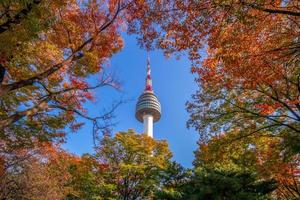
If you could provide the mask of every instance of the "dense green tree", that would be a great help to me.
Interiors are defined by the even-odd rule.
[[[161,200],[161,199],[166,200],[178,200],[183,199],[184,193],[183,189],[184,189],[187,184],[189,184],[190,179],[192,174],[192,170],[186,169],[179,164],[173,161],[173,162],[169,163],[167,168],[160,174],[160,186],[156,193],[155,194],[154,199]]]
[[[259,180],[255,174],[242,172],[229,171],[213,170],[207,170],[196,171],[190,182],[184,187],[185,194],[182,199],[193,200],[211,199],[212,200],[250,200],[269,199],[266,195],[273,191],[276,187],[275,182],[271,180],[269,181]]]

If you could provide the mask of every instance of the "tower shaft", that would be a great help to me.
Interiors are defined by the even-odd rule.
[[[143,117],[144,131],[144,133],[148,135],[149,137],[153,138],[153,116],[149,114],[145,114]]]

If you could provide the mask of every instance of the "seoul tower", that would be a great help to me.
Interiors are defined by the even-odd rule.
[[[161,107],[157,97],[156,96],[152,88],[152,81],[151,77],[150,60],[148,56],[147,63],[147,69],[146,84],[145,88],[143,92],[140,96],[136,105],[136,114],[135,112],[136,119],[144,124],[144,133],[148,135],[149,137],[153,138],[153,123],[158,121],[160,119],[161,115]]]

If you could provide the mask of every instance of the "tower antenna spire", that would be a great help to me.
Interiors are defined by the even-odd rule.
[[[147,92],[153,92],[152,83],[151,73],[150,60],[149,53],[147,56],[147,70],[146,81],[146,85],[144,91]]]

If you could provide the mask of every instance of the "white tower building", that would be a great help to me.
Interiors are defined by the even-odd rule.
[[[144,133],[153,138],[153,123],[158,121],[160,119],[161,115],[161,107],[157,97],[156,96],[152,88],[152,81],[151,76],[150,61],[148,56],[147,63],[147,69],[146,84],[145,88],[143,92],[140,96],[136,105],[136,114],[135,112],[136,119],[144,124]]]

